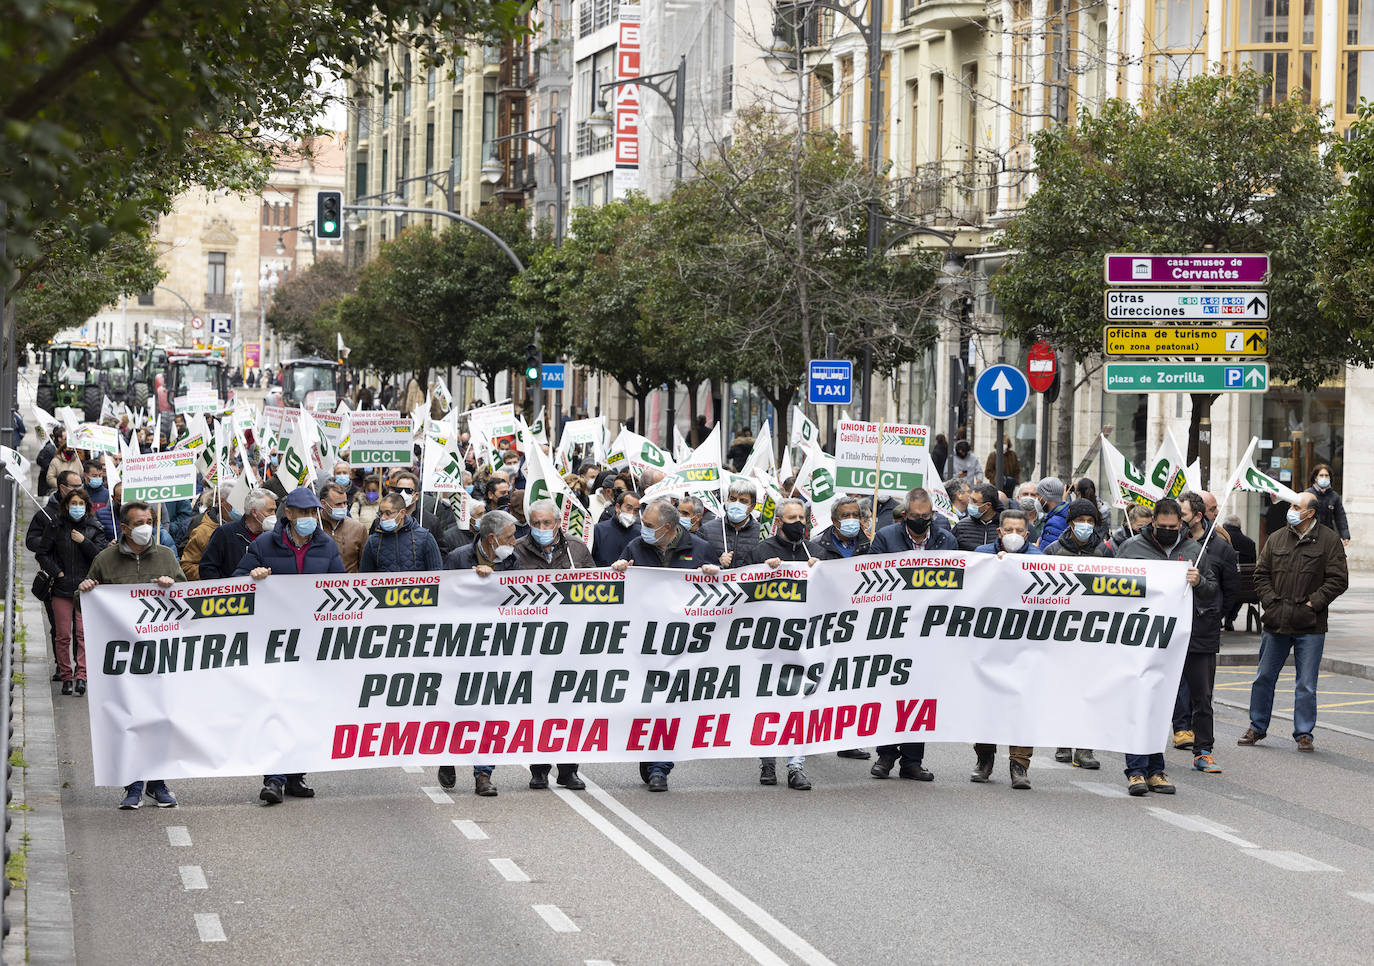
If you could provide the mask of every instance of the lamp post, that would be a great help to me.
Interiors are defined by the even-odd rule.
[[[827,0],[806,0],[796,6],[802,10],[801,23],[804,24],[810,10],[816,8],[828,10],[838,14],[850,22],[865,42],[867,50],[867,82],[869,97],[869,111],[867,163],[875,177],[881,165],[880,137],[882,102],[881,77],[882,4],[877,0],[865,0],[868,17],[866,24],[860,14],[858,2],[844,4]],[[863,325],[864,341],[861,390],[862,396],[861,419],[869,422],[871,415],[873,353],[868,338],[871,326],[866,320]],[[770,66],[777,71],[802,70],[802,32],[799,31],[795,52],[795,65],[788,61],[786,39],[775,34],[773,46],[767,51],[765,57]],[[880,252],[881,218],[878,198],[874,197],[867,202],[866,256],[871,259]]]
[[[259,301],[259,324],[258,329],[259,367],[265,371],[266,353],[264,348],[266,331],[265,318],[267,302],[273,295],[279,283],[279,278],[275,265],[262,264],[258,284],[260,296]]]
[[[241,331],[241,319],[242,301],[245,289],[245,285],[241,269],[236,269],[231,291],[233,300],[233,316],[229,352],[233,353],[233,344],[236,337],[240,337]],[[245,379],[247,374],[243,373]]]
[[[317,241],[314,229],[315,223],[313,219],[304,225],[284,229],[280,232],[274,249],[276,254],[280,256],[286,254],[286,249],[284,243],[284,234],[294,232],[303,232],[309,238],[312,252],[312,265],[317,262]]]
[[[499,137],[493,140],[493,153],[496,145],[515,140],[530,140],[550,155],[553,167],[553,180],[556,196],[554,241],[556,246],[561,246],[565,231],[566,214],[564,192],[563,157],[565,134],[563,112],[554,112],[552,124]],[[497,160],[494,155],[482,168],[484,179],[490,173],[490,161]]]
[[[684,53],[676,70],[655,73],[603,83],[600,87],[601,97],[598,102],[599,110],[587,118],[587,124],[594,136],[605,137],[614,129],[614,120],[608,110],[605,95],[608,90],[624,86],[643,86],[653,91],[666,101],[672,111],[676,152],[675,183],[682,181],[685,102],[686,66]]]

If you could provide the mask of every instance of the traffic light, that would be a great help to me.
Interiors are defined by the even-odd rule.
[[[315,236],[320,239],[338,239],[342,237],[342,191],[320,191],[317,195],[317,214],[315,224]]]
[[[540,390],[542,381],[542,357],[538,346],[534,344],[527,344],[525,352],[526,359],[524,369],[527,391],[535,392]]]

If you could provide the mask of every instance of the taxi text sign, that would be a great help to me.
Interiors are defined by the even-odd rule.
[[[126,457],[122,466],[123,498],[125,502],[163,503],[195,498],[197,452],[189,450],[170,450]]]
[[[350,465],[356,467],[384,466],[393,465],[409,466],[413,460],[412,437],[412,422],[410,417],[395,411],[357,410],[350,415]]]
[[[839,492],[872,493],[876,489],[879,496],[904,497],[908,490],[925,485],[924,472],[930,428],[920,425],[874,423],[842,420],[837,423],[835,487]]]

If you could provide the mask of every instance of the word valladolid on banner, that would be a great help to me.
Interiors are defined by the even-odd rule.
[[[974,741],[1148,752],[1162,748],[1190,631],[1191,595],[1183,563],[949,553],[896,555],[720,573],[655,570],[499,573],[483,578],[471,572],[271,577],[176,585],[102,586],[83,596],[91,674],[90,709],[96,785],[121,785],[137,779],[251,775],[445,763],[618,762],[795,754],[904,741]]]

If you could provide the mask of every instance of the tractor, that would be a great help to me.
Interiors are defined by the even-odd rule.
[[[342,366],[335,362],[321,358],[312,357],[287,361],[282,366],[282,388],[283,406],[333,412],[342,391]]]
[[[175,419],[175,401],[178,396],[186,395],[191,389],[204,388],[211,389],[221,403],[227,401],[229,390],[228,367],[223,359],[214,358],[209,349],[173,349],[167,354],[165,367],[157,386],[157,408],[160,424],[166,429]]]
[[[44,364],[36,391],[36,405],[50,413],[59,407],[71,407],[82,411],[86,422],[98,422],[101,415],[103,391],[99,368],[99,348],[93,343],[56,343],[48,346],[44,353]]]

